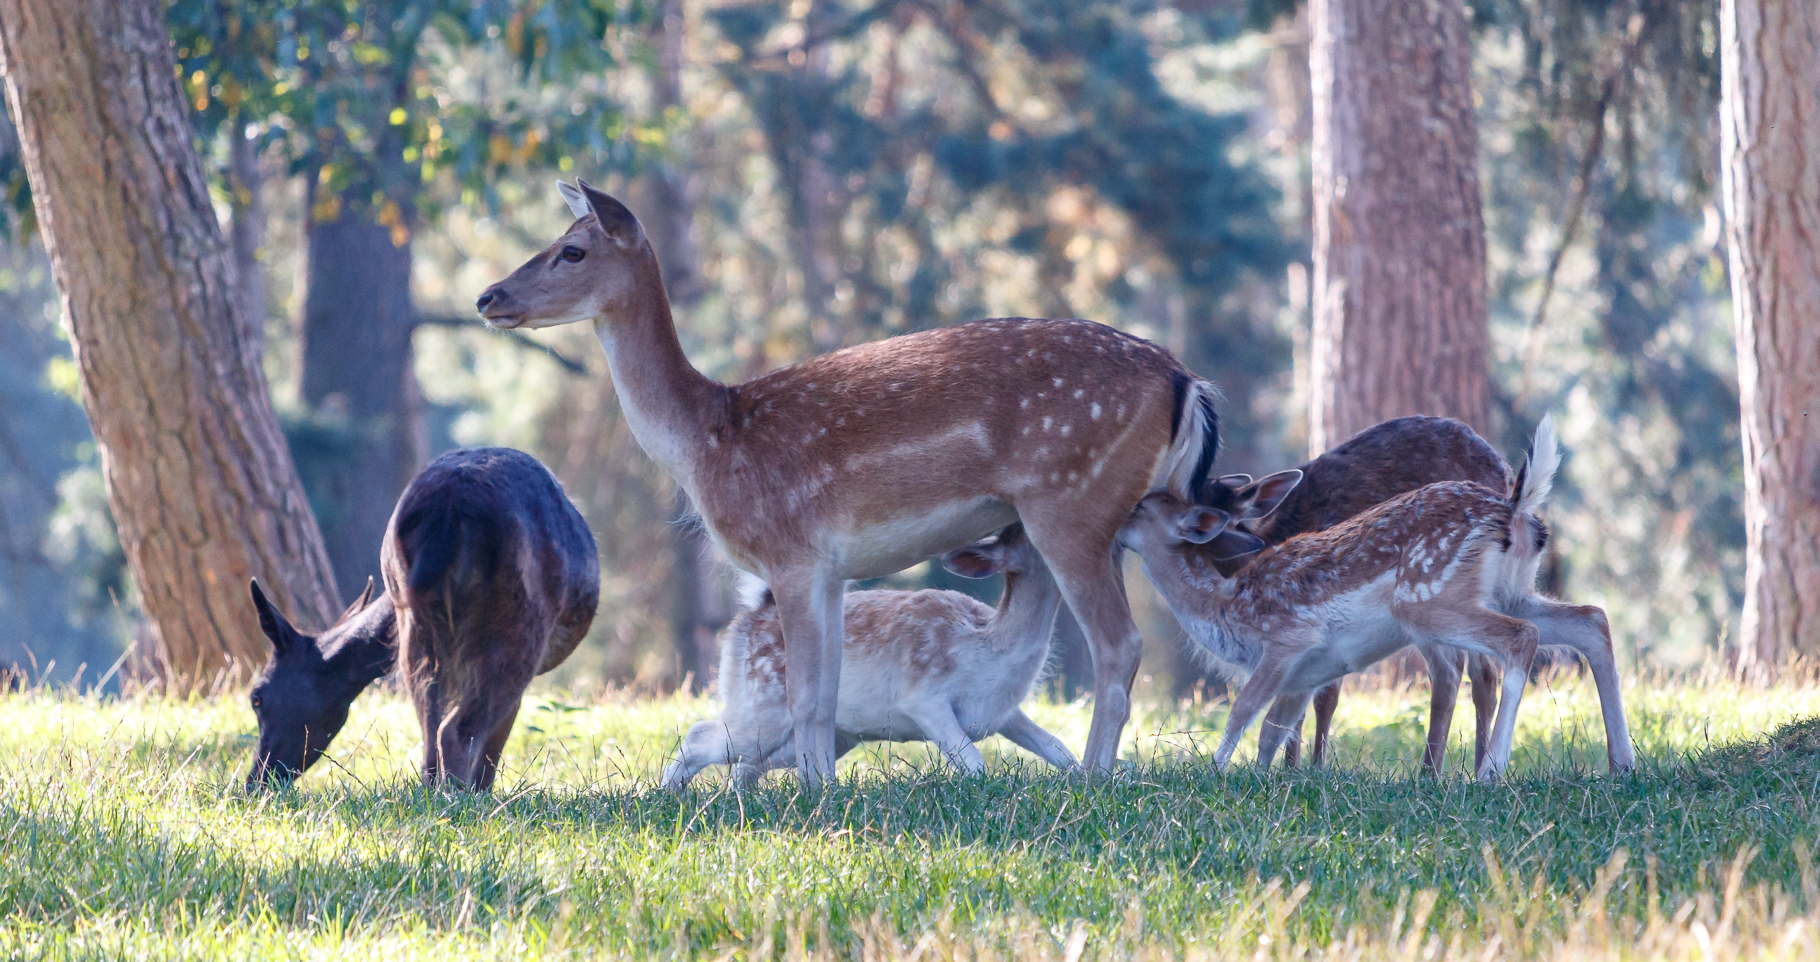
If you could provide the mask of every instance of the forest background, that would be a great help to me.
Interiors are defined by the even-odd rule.
[[[732,610],[728,580],[687,525],[672,482],[641,454],[619,414],[599,350],[579,327],[503,336],[473,320],[472,298],[568,223],[553,181],[580,175],[625,197],[650,231],[668,275],[686,348],[705,372],[732,381],[847,344],[990,315],[1085,316],[1160,342],[1225,391],[1222,471],[1266,472],[1309,457],[1312,192],[1308,14],[1278,0],[1076,5],[1066,0],[496,3],[485,0],[176,0],[167,12],[192,121],[286,435],[346,600],[377,567],[378,534],[405,479],[432,455],[456,446],[504,444],[530,451],[556,471],[601,542],[604,598],[592,635],[555,681],[667,689],[710,679],[714,632]],[[1569,456],[1550,514],[1559,548],[1550,587],[1608,610],[1622,658],[1666,670],[1731,660],[1745,580],[1738,381],[1718,169],[1718,2],[1484,0],[1471,6],[1472,87],[1487,248],[1493,443],[1515,459],[1541,414],[1554,413]],[[8,218],[0,251],[0,660],[58,680],[152,680],[159,666],[115,529],[18,147],[10,128],[0,133]],[[1137,574],[1128,578],[1148,645],[1142,683],[1158,694],[1183,693],[1202,676],[1180,653],[1174,621]],[[1090,671],[1065,625],[1057,686],[1072,695]],[[971,589],[925,563],[890,580]]]

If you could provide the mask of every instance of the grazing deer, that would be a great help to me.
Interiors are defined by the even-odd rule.
[[[714,540],[736,565],[765,579],[774,594],[785,643],[788,698],[799,771],[813,785],[833,774],[846,580],[884,575],[1021,521],[1088,637],[1095,667],[1095,711],[1083,759],[1091,769],[1112,768],[1141,652],[1141,639],[1129,613],[1114,544],[1120,526],[1143,495],[1163,489],[1189,501],[1200,494],[1219,443],[1213,389],[1152,343],[1085,320],[992,319],[905,335],[822,355],[735,386],[714,382],[692,368],[678,341],[659,266],[637,218],[618,200],[586,186],[560,188],[577,219],[560,239],[479,297],[477,309],[495,328],[535,328],[589,320],[603,346],[626,421],[643,449],[669,471],[690,495]]]
[[[255,579],[248,586],[262,628],[274,651],[248,696],[259,726],[258,746],[245,785],[250,790],[272,783],[289,783],[315,763],[345,723],[350,705],[362,690],[392,669],[396,654],[394,609],[389,595],[374,599],[374,585],[370,578],[365,591],[329,629],[314,637],[298,631],[268,600]]]
[[[1252,670],[1236,697],[1214,761],[1224,770],[1248,724],[1269,705],[1272,709],[1259,743],[1259,764],[1267,766],[1314,691],[1345,674],[1365,668],[1414,641],[1451,646],[1495,658],[1504,668],[1503,689],[1486,756],[1476,768],[1482,782],[1499,778],[1509,762],[1516,718],[1533,656],[1541,643],[1571,647],[1587,658],[1599,691],[1613,771],[1635,767],[1605,617],[1598,607],[1560,604],[1534,594],[1535,574],[1549,533],[1536,512],[1550,489],[1559,460],[1551,423],[1545,418],[1536,434],[1530,458],[1507,494],[1469,482],[1442,482],[1404,494],[1324,531],[1298,536],[1263,552],[1235,576],[1224,576],[1203,552],[1182,550],[1183,543],[1208,544],[1225,536],[1232,521],[1261,519],[1272,505],[1240,504],[1232,511],[1184,502],[1166,493],[1147,496],[1121,532],[1121,542],[1140,554],[1146,570],[1193,638],[1219,659]],[[1280,499],[1301,475],[1293,469],[1259,483],[1270,496]],[[1258,538],[1236,533],[1221,554],[1236,554]]]
[[[1007,579],[996,610],[958,591],[854,591],[844,597],[846,631],[837,721],[837,757],[866,740],[933,741],[952,765],[970,774],[984,771],[984,760],[974,743],[997,733],[1063,770],[1079,766],[1062,742],[1027,717],[1019,707],[1043,671],[1061,594],[1056,582],[1018,525],[1011,526],[991,540],[946,554],[944,567],[964,577],[983,578],[1002,571]],[[720,687],[725,708],[720,718],[692,725],[662,781],[664,788],[679,789],[708,764],[731,764],[738,783],[750,784],[766,771],[796,763],[787,697],[784,640],[777,607],[768,594],[762,602],[740,614],[723,637]]]
[[[434,460],[408,485],[393,514],[382,549],[382,575],[397,615],[398,667],[419,717],[424,737],[423,775],[427,784],[450,782],[479,790],[489,790],[525,690],[534,676],[563,662],[591,626],[600,593],[596,546],[589,528],[548,470],[532,456],[503,447],[453,451]]]
[[[1510,490],[1511,476],[1505,459],[1465,423],[1446,417],[1410,416],[1385,421],[1359,433],[1300,468],[1302,480],[1279,499],[1245,474],[1223,477],[1209,487],[1205,503],[1230,510],[1242,503],[1267,512],[1263,517],[1234,521],[1234,527],[1257,537],[1266,545],[1279,544],[1294,536],[1329,528],[1389,499],[1439,481],[1470,481],[1499,492]],[[1417,641],[1431,678],[1431,712],[1422,766],[1436,772],[1443,765],[1463,668],[1469,672],[1475,713],[1475,770],[1485,759],[1499,679],[1494,663],[1485,656]],[[1339,701],[1340,683],[1335,681],[1314,694],[1315,731],[1311,755],[1315,765],[1325,762],[1332,719]],[[1215,557],[1221,544],[1182,547],[1182,551],[1205,553],[1224,576],[1231,577],[1255,556],[1248,554],[1229,559]],[[1301,720],[1296,719],[1284,748],[1286,765],[1295,766],[1300,758]]]

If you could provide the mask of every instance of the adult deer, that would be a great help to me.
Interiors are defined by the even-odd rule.
[[[833,774],[845,580],[887,574],[1021,520],[1087,635],[1095,666],[1095,706],[1083,762],[1092,769],[1112,768],[1141,651],[1115,555],[1116,532],[1146,493],[1164,489],[1191,501],[1199,492],[1219,446],[1213,388],[1152,343],[1085,320],[995,319],[921,332],[836,351],[734,386],[717,383],[692,368],[678,341],[658,262],[636,217],[618,200],[578,182],[560,189],[577,219],[560,239],[479,297],[476,308],[496,328],[536,328],[590,320],[603,347],[628,425],[646,453],[663,465],[693,498],[713,539],[737,565],[764,578],[775,595],[785,637],[788,697],[799,770],[811,785]]]

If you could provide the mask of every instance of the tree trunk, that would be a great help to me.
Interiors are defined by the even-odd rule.
[[[37,211],[62,297],[86,408],[96,436],[119,533],[174,686],[188,691],[211,683],[222,668],[243,675],[264,662],[268,649],[245,591],[249,575],[258,575],[288,612],[310,627],[325,625],[336,613],[331,569],[277,422],[258,357],[247,342],[228,250],[215,216],[193,138],[160,3],[151,0],[0,0],[0,69],[20,132]]]
[[[1489,414],[1485,243],[1476,165],[1477,139],[1469,82],[1471,50],[1462,0],[1311,0],[1314,202],[1314,281],[1310,447],[1314,456],[1383,419],[1412,414],[1448,415],[1486,432]]]
[[[229,127],[230,241],[238,285],[236,293],[249,350],[257,357],[262,357],[265,337],[266,304],[264,278],[259,253],[264,244],[265,210],[262,197],[263,175],[255,142],[245,136],[253,130],[253,126],[236,120]]]
[[[1790,655],[1820,656],[1820,6],[1795,0],[1725,0],[1722,6],[1722,171],[1739,360],[1748,548],[1744,606],[1737,659],[1740,670],[1766,678]]]
[[[351,600],[379,570],[380,546],[395,503],[422,459],[413,410],[411,335],[416,319],[410,291],[411,244],[407,227],[378,223],[363,207],[331,201],[327,206],[316,202],[307,237],[307,271],[303,312],[301,388],[304,402],[340,437],[305,466],[328,552],[338,575],[341,597]]]
[[[707,545],[699,526],[689,522],[693,512],[688,495],[677,487],[670,535],[673,555],[671,625],[680,685],[686,683],[691,694],[704,691],[717,663],[714,656],[714,620],[709,610],[709,593],[716,589],[705,557]],[[685,310],[699,303],[703,291],[698,249],[693,240],[695,196],[691,179],[682,159],[687,156],[686,144],[680,144],[646,177],[652,218],[647,222],[672,304]],[[659,69],[654,79],[654,105],[660,116],[673,119],[684,110],[682,79],[686,38],[686,13],[682,0],[660,0],[654,39],[659,52]]]

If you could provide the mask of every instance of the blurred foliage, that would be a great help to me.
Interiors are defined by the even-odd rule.
[[[699,290],[677,314],[685,349],[708,374],[735,381],[834,347],[988,315],[1078,315],[1105,321],[1165,344],[1226,390],[1227,467],[1258,473],[1303,459],[1308,175],[1305,13],[1291,0],[1079,4],[1058,0],[685,0],[677,97],[665,97],[658,1],[557,3],[532,0],[175,0],[169,17],[206,156],[225,185],[226,137],[251,135],[276,174],[267,178],[268,365],[299,466],[336,457],[346,429],[297,404],[295,366],[306,177],[381,214],[389,201],[414,239],[416,301],[425,313],[467,317],[474,294],[561,232],[571,219],[549,181],[578,174],[626,197],[654,233],[677,222],[689,238]],[[1473,5],[1501,450],[1518,455],[1536,418],[1554,410],[1570,455],[1551,517],[1565,553],[1566,595],[1606,606],[1620,641],[1649,663],[1686,664],[1717,651],[1742,581],[1737,400],[1714,188],[1715,3],[1655,0],[1484,0]],[[586,377],[479,325],[419,328],[415,363],[430,454],[455,444],[512,444],[547,462],[585,513],[601,544],[605,592],[594,635],[564,670],[565,677],[668,687],[677,681],[669,634],[673,487],[630,438],[590,332],[577,325],[532,336],[592,370]],[[28,543],[71,547],[67,594],[40,596],[75,613],[107,578],[93,463],[79,424],[61,429],[40,460],[65,508],[42,510]],[[1132,600],[1151,644],[1145,669],[1165,676],[1174,625],[1136,576]],[[5,399],[7,420],[51,393],[44,366],[68,355],[52,338]],[[682,206],[658,206],[652,183],[660,167],[677,177]],[[939,582],[926,564],[890,580],[905,586]],[[34,302],[0,323],[25,324],[47,293]],[[1537,324],[1551,262],[1556,285]]]

